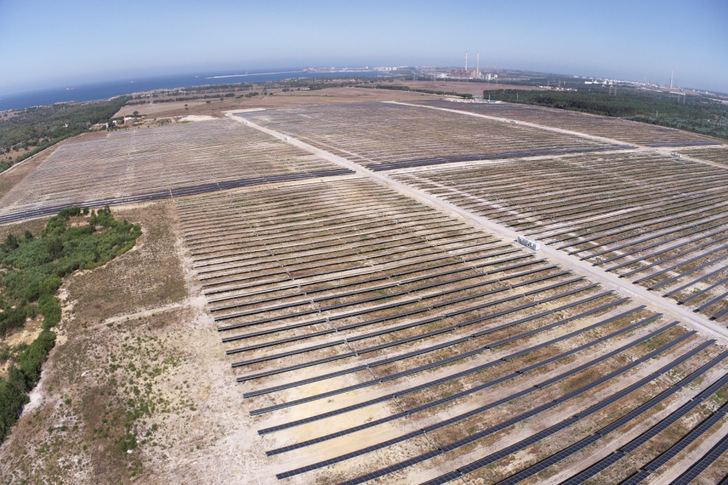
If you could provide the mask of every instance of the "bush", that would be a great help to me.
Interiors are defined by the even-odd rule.
[[[41,366],[55,342],[55,334],[44,330],[39,336],[18,358],[18,366],[10,365],[7,379],[0,378],[0,442],[2,442],[21,414],[23,406],[30,400],[26,393],[33,388],[40,378]]]
[[[23,326],[26,320],[27,314],[26,310],[24,306],[14,308],[10,307],[5,307],[2,313],[0,313],[0,336],[5,337],[8,332],[13,329],[20,328]]]
[[[43,325],[43,329],[48,330],[60,323],[62,313],[61,310],[58,299],[50,294],[43,294],[38,301],[38,310],[44,316]]]
[[[29,391],[33,388],[40,378],[41,366],[45,360],[49,351],[53,348],[55,341],[55,334],[45,329],[18,358],[18,365],[25,382],[25,391]]]
[[[4,379],[0,378],[0,442],[4,441],[4,438],[9,434],[11,426],[15,424],[21,413],[23,406],[30,400],[25,393],[17,389],[10,384],[9,379]],[[16,366],[11,366],[10,371],[18,372]]]

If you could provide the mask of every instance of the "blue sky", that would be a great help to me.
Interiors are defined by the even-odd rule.
[[[537,1],[527,0],[473,1],[347,1],[262,1],[113,0],[0,0],[0,94],[83,83],[181,73],[246,70],[317,65],[462,65],[466,49],[472,61],[479,50],[481,66],[498,67],[626,79],[667,82],[674,68],[676,85],[728,92],[728,0]]]

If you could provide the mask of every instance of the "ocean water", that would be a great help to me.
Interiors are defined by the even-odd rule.
[[[256,71],[237,73],[214,73],[181,75],[135,79],[130,79],[108,82],[64,87],[0,97],[0,111],[11,109],[19,109],[36,106],[72,101],[88,101],[112,98],[116,96],[138,92],[160,89],[169,89],[189,87],[203,85],[214,85],[274,81],[300,77],[309,78],[332,77],[371,77],[388,76],[384,73],[376,72],[305,72],[300,69],[282,69],[278,70]]]

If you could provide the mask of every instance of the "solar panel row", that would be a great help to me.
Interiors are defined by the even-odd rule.
[[[430,318],[392,327],[389,327],[372,332],[348,337],[344,339],[276,354],[270,354],[256,359],[232,364],[233,367],[290,356],[340,344],[350,343],[407,329],[415,328],[422,325],[444,320],[444,315]],[[360,355],[445,333],[457,330],[476,323],[481,323],[488,319],[481,317],[405,338],[396,339],[379,345],[357,349],[328,358],[326,362]],[[478,332],[450,342],[454,344],[460,343],[516,324],[519,322],[496,327],[483,333]],[[575,294],[586,290],[588,288],[579,288],[574,290],[540,300],[539,303],[544,303],[544,300],[551,301]],[[320,335],[334,333],[351,328],[363,326],[367,323],[360,323],[338,328],[316,332]],[[307,366],[319,365],[320,360],[312,360],[307,362]],[[552,310],[538,315],[543,316],[556,312]],[[576,305],[578,303],[571,303],[563,309]]]
[[[691,483],[711,464],[728,450],[728,436],[725,436],[699,460],[675,480],[671,483],[675,485],[687,485]]]
[[[225,331],[264,324],[289,318],[297,316],[303,316],[314,313],[318,313],[318,308],[313,310],[303,311],[255,320],[238,323],[219,327],[217,331]],[[347,318],[369,312],[376,311],[376,309],[387,308],[402,305],[405,303],[392,303],[387,306],[380,306],[375,309],[369,308],[352,312],[344,313],[330,317],[330,320],[335,319]],[[216,316],[214,321],[220,321],[248,315],[246,311],[240,314],[232,314],[221,316]],[[554,275],[545,277],[545,279],[552,278],[560,275]],[[411,301],[419,301],[415,299]],[[453,291],[457,291],[455,288]]]
[[[657,247],[677,241],[683,241],[677,244],[640,256],[634,257],[625,262],[609,267],[606,271],[614,271],[639,262],[645,260],[650,260],[655,257],[678,248],[725,233],[721,225],[721,229],[712,232],[704,233],[702,229],[695,230],[691,232],[682,234],[665,239],[660,239],[645,246],[639,246],[627,251],[621,251],[610,257],[598,260],[592,263],[596,266],[602,265],[640,253],[644,252]],[[698,237],[690,239],[687,237],[697,233],[701,233]]]
[[[108,205],[118,205],[173,198],[235,188],[245,187],[269,183],[298,180],[309,178],[319,178],[355,174],[350,169],[338,169],[324,170],[306,173],[297,173],[261,178],[244,178],[222,182],[190,186],[172,188],[168,190],[100,199],[82,200],[67,203],[45,206],[41,208],[25,210],[0,215],[0,224],[18,221],[36,217],[41,217],[53,215],[64,209],[76,206],[80,207],[99,208]]]
[[[592,443],[623,426],[630,421],[636,418],[666,399],[676,393],[722,361],[728,356],[727,350],[656,396],[607,425],[601,428],[591,435],[547,458],[511,476],[499,483],[510,484],[515,484],[553,465],[579,451]],[[564,483],[581,483],[606,467],[596,464],[591,467],[590,473],[586,471]],[[650,430],[655,430],[650,437],[668,426],[683,415],[687,410],[678,414],[677,412],[663,420]],[[627,449],[623,447],[602,462],[613,464],[626,454]],[[642,443],[648,440],[648,431],[638,438],[629,443],[635,446],[638,440],[642,439]],[[718,381],[723,383],[718,386],[713,385],[709,389],[715,391],[728,381],[728,375]],[[690,409],[698,405],[700,401],[692,400],[684,406],[691,405]]]
[[[472,367],[472,370],[463,371],[462,374],[455,374],[454,377],[462,376],[485,369],[494,365],[502,361],[510,360],[534,351],[565,339],[567,337],[559,337],[534,346],[508,355],[495,361]],[[336,395],[352,388],[345,388],[345,390],[336,390],[313,396],[272,406],[258,410],[252,411],[251,414],[258,414],[275,410]],[[608,304],[594,310],[569,318],[570,322],[574,320],[595,312],[600,311],[612,305]],[[641,320],[638,324],[646,324],[656,319],[660,315],[654,315],[646,319]],[[639,311],[642,307],[638,307],[622,314],[618,317],[623,317]],[[605,325],[617,319],[613,317],[594,325]],[[412,388],[413,392],[430,386],[428,383]],[[672,324],[658,331],[657,333],[661,332],[676,325]],[[349,408],[344,408],[347,410],[359,409],[360,405],[356,405]],[[526,372],[532,369],[528,367],[521,370],[520,372]],[[448,363],[452,361],[450,358],[440,363]],[[403,395],[404,391],[400,391],[394,395]],[[375,383],[379,383],[379,379],[368,382]],[[578,331],[572,333],[575,335],[582,332]],[[333,415],[327,413],[325,417]],[[620,304],[624,301],[614,302]]]
[[[611,145],[613,146],[587,147],[552,148],[537,150],[527,150],[508,152],[461,155],[411,160],[400,160],[391,162],[379,163],[371,166],[370,169],[374,171],[386,171],[425,166],[470,161],[493,160],[542,156],[551,155],[560,155],[574,153],[583,153],[608,151],[630,149],[635,148],[630,145]]]
[[[471,434],[464,438],[441,447],[436,454],[448,452],[469,444],[525,420],[589,390],[622,374],[674,346],[695,333],[691,332],[679,337],[638,359],[590,383],[560,397],[486,429]],[[486,410],[513,399],[509,397],[450,418],[393,439],[314,464],[277,474],[278,479],[295,475],[326,466],[374,451],[425,433],[430,432],[479,414]],[[672,369],[713,342],[706,343],[688,352],[641,380],[567,420],[576,421],[606,406],[665,372]],[[432,457],[435,452],[431,451],[405,461],[344,482],[348,485],[363,482],[386,475],[407,466],[424,461]],[[527,389],[515,395],[526,394],[533,390]],[[477,467],[488,465],[489,461]]]
[[[661,374],[674,368],[678,365],[714,343],[714,341],[709,341],[692,350],[648,376],[629,386],[611,395],[607,398],[579,413],[520,441],[462,467],[455,471],[426,482],[426,485],[444,483],[453,479],[453,472],[459,475],[472,472],[510,455],[560,431],[580,420],[598,411],[624,397],[635,390],[647,384]],[[597,432],[591,436],[586,438],[563,450],[558,454],[544,460],[544,468],[556,463],[567,456],[597,440],[601,437]],[[522,476],[526,479],[529,472],[524,471]],[[517,483],[518,480],[509,483]]]
[[[456,393],[392,415],[344,430],[295,444],[268,451],[268,456],[296,449],[368,428],[444,404],[519,377],[525,373],[544,366],[607,340],[635,329],[640,326],[647,324],[652,319],[645,319],[616,331],[608,335],[524,368],[512,373],[484,383],[467,390]],[[361,405],[369,405],[437,385],[492,366],[499,361],[494,361],[462,372],[405,390],[367,401]],[[641,343],[675,325],[674,324],[663,328],[647,336],[631,342],[614,352],[608,354],[560,375],[558,380],[562,380],[602,361]],[[265,434],[309,422],[330,417],[360,408],[360,405],[354,405],[316,416],[264,429],[259,430],[259,434]],[[597,326],[591,326],[583,331],[573,332],[570,336],[592,330]],[[545,387],[545,383],[533,385],[529,391]],[[512,400],[525,394],[510,396]],[[553,339],[547,343],[552,345],[557,339]],[[499,360],[506,360],[512,357],[508,356]],[[549,380],[551,384],[557,380]],[[604,325],[601,321],[598,326]]]
[[[250,397],[319,381],[376,366],[382,365],[416,355],[420,355],[442,347],[452,345],[452,342],[422,349],[399,356],[392,357],[356,367],[351,370],[345,370],[308,378],[277,386],[245,393],[243,397]],[[584,278],[574,278],[551,285],[479,305],[472,309],[481,309],[507,302],[581,281]],[[284,368],[279,368],[254,374],[238,377],[238,383],[250,380],[295,370],[292,366]],[[403,317],[425,312],[437,307],[438,305],[398,315]],[[454,360],[475,353],[479,353],[491,347],[487,347],[458,356]],[[476,333],[459,340],[465,341],[482,335]],[[465,310],[460,310],[455,312],[451,312],[448,316],[465,312]],[[538,303],[532,301],[527,305],[534,306]],[[307,362],[298,365],[308,366]],[[490,317],[477,319],[482,321]],[[394,317],[382,317],[386,320]],[[591,288],[581,288],[582,291]],[[538,278],[535,282],[544,278]],[[466,300],[471,298],[467,296]],[[593,287],[597,285],[589,285]]]

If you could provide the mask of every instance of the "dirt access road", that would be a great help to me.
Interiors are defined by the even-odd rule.
[[[647,305],[671,318],[678,320],[708,337],[713,338],[724,344],[728,344],[728,329],[714,323],[702,316],[670,300],[631,283],[586,262],[570,256],[549,246],[541,245],[540,252],[556,263],[578,275],[582,275],[610,290],[614,290],[638,303]],[[487,218],[480,216],[425,192],[392,179],[384,172],[375,172],[367,169],[360,165],[317,148],[290,136],[259,125],[243,117],[245,113],[227,112],[226,116],[277,138],[378,182],[399,193],[453,216],[459,217],[475,227],[483,229],[506,240],[515,241],[518,236],[517,232],[501,224]],[[619,141],[528,123],[529,126],[550,131],[557,131],[587,138],[619,143]],[[485,116],[483,117],[510,124],[508,119]],[[459,114],[472,115],[453,110]],[[429,109],[416,105],[409,105],[420,108]]]

